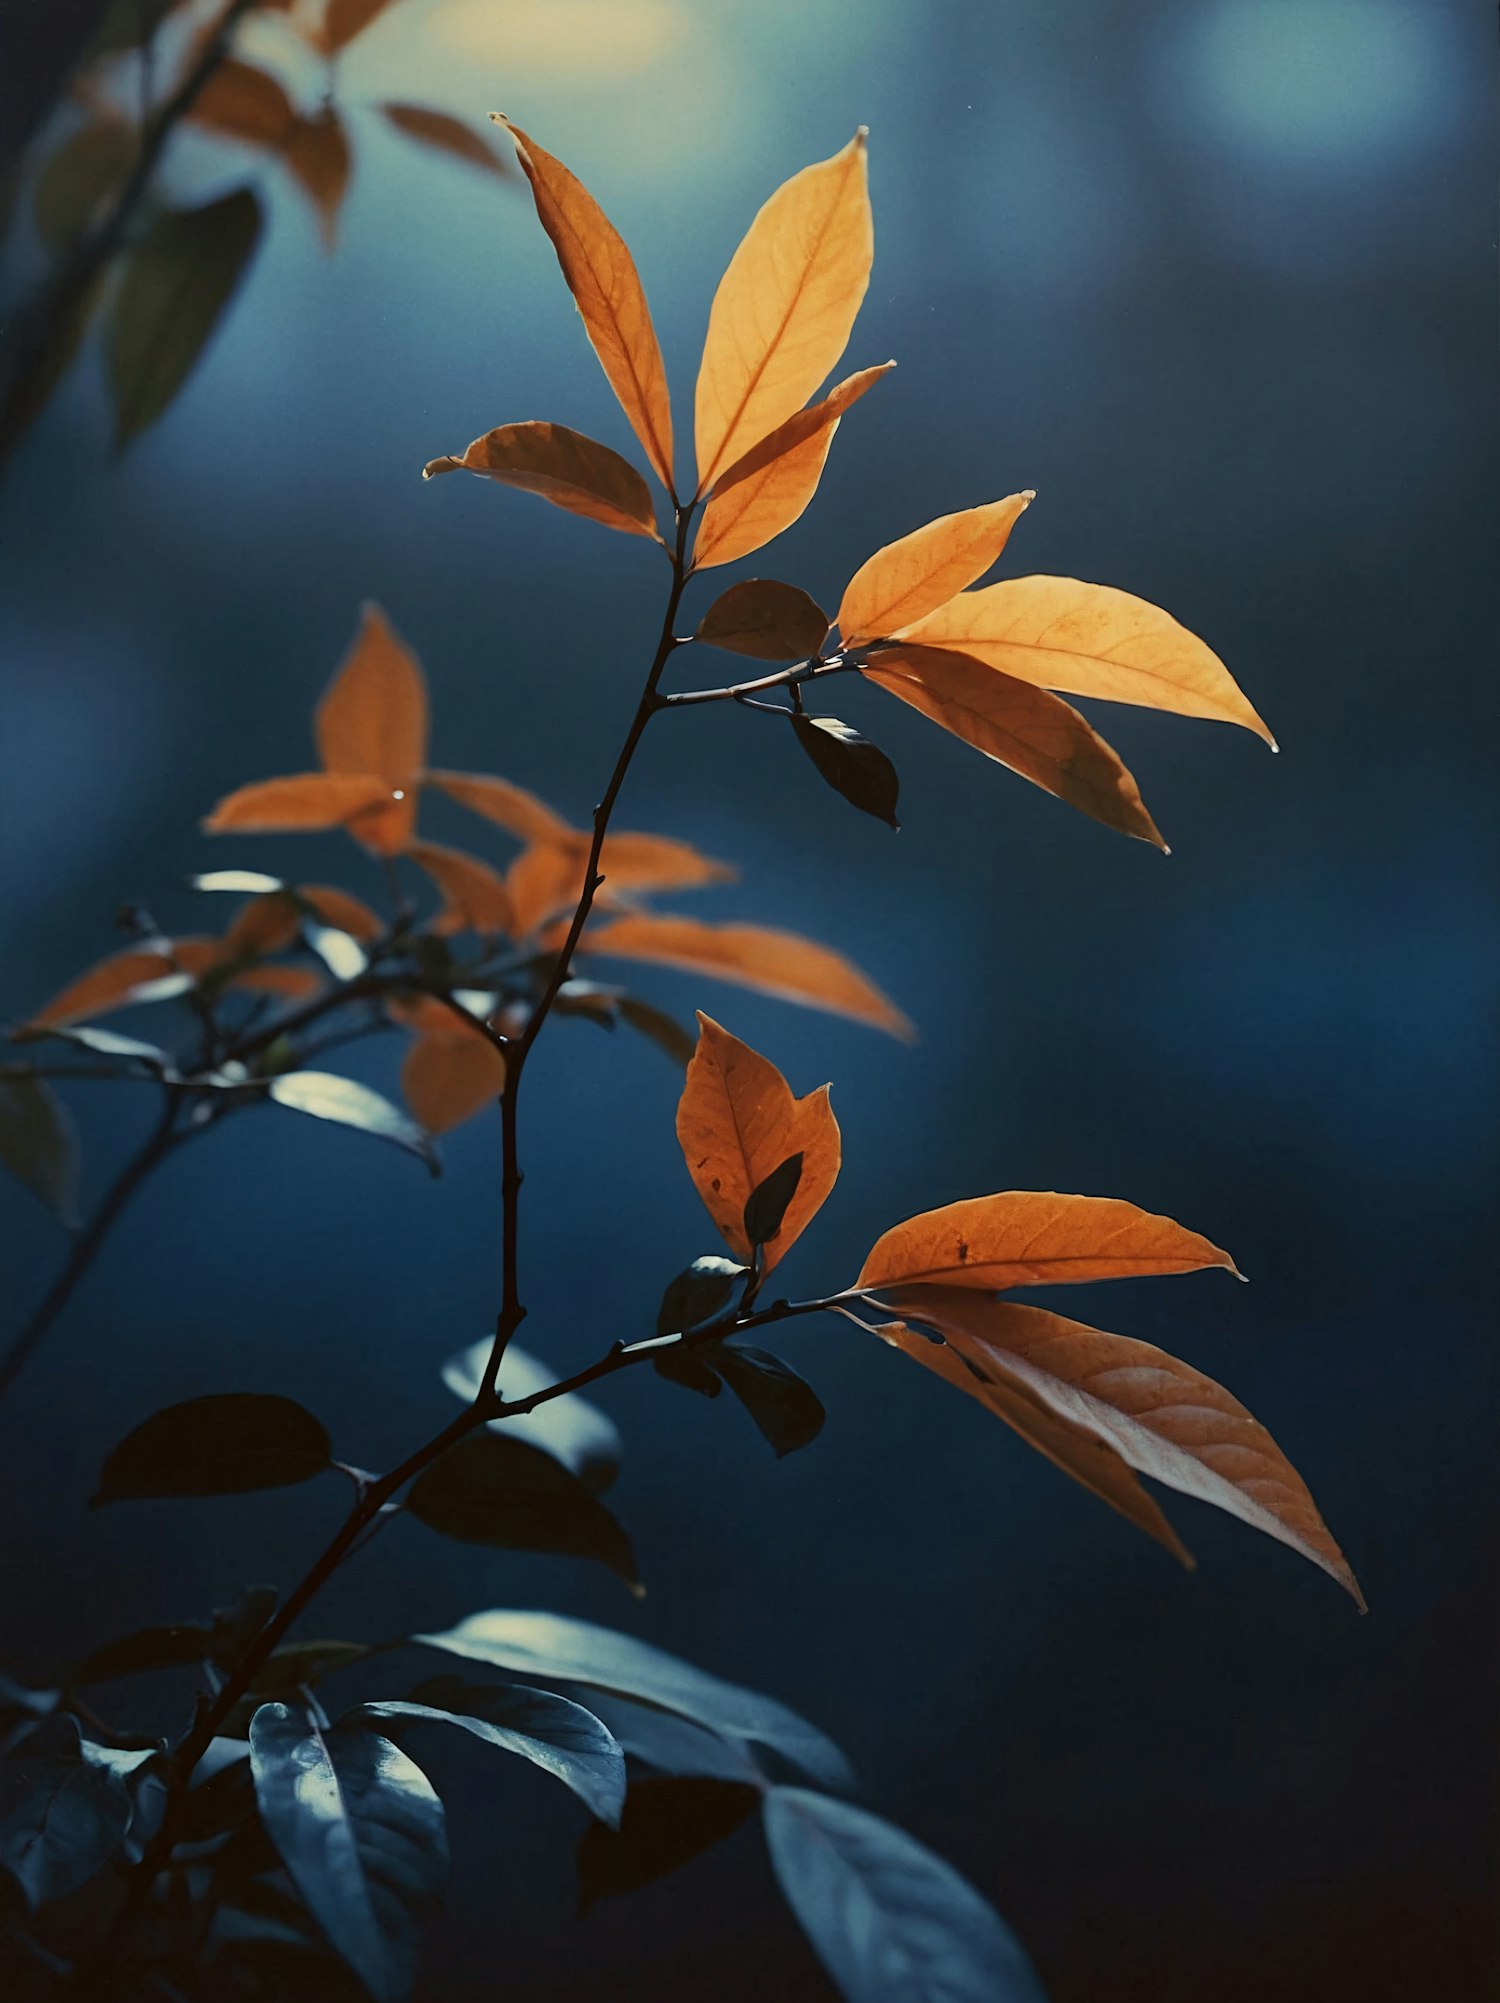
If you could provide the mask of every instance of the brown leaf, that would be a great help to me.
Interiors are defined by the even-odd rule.
[[[750,579],[731,586],[711,606],[697,628],[697,640],[753,658],[775,662],[796,660],[817,655],[830,626],[826,615],[806,591],[773,579]]]
[[[352,170],[352,156],[340,117],[332,105],[325,105],[312,117],[299,117],[284,142],[281,154],[288,169],[307,195],[315,211],[326,249],[333,250],[336,238],[337,222]]]
[[[882,1290],[914,1284],[940,1284],[988,1290],[1180,1273],[1214,1266],[1237,1272],[1231,1257],[1205,1239],[1163,1216],[1147,1212],[1123,1200],[1043,1192],[1011,1191],[959,1201],[916,1216],[883,1233],[866,1259],[856,1284],[861,1289]]]
[[[713,925],[675,916],[632,913],[586,932],[582,943],[588,951],[701,972],[732,983],[866,1022],[905,1039],[914,1034],[910,1022],[848,959],[820,943],[795,934],[749,924]]]
[[[446,113],[426,107],[399,102],[387,102],[380,107],[388,120],[399,130],[420,143],[446,153],[502,179],[507,178],[508,169],[482,133]]]
[[[411,840],[415,827],[418,791],[427,754],[428,708],[426,681],[419,663],[402,642],[377,605],[365,605],[360,630],[315,714],[314,729],[321,761],[329,773],[371,774],[386,782],[381,810],[354,822],[350,831],[378,854],[398,853]]]
[[[412,1044],[403,1063],[401,1077],[402,1094],[412,1115],[431,1134],[441,1134],[462,1123],[498,1098],[505,1080],[505,1057],[485,1038],[448,1015],[448,1030],[427,1032]]]
[[[1151,1344],[1091,1328],[1032,1306],[987,1301],[952,1289],[924,1289],[899,1298],[897,1310],[934,1328],[977,1375],[972,1393],[1077,1478],[1118,1507],[1120,1498],[1098,1474],[1114,1462],[1202,1502],[1211,1503],[1300,1553],[1333,1577],[1364,1608],[1358,1584],[1302,1480],[1263,1426],[1221,1385]],[[898,1344],[918,1356],[915,1340]]]
[[[317,44],[325,54],[337,54],[373,23],[389,4],[391,0],[327,0],[320,29],[315,38]]]
[[[301,885],[296,892],[315,912],[322,922],[361,941],[367,942],[381,936],[385,929],[383,922],[370,907],[350,893],[334,886]]]
[[[1002,553],[1014,524],[1036,496],[1029,490],[992,503],[941,517],[878,551],[861,566],[845,589],[837,615],[844,646],[853,648],[890,635],[939,608],[989,569]]]
[[[503,120],[516,143],[519,160],[531,184],[540,221],[554,245],[562,271],[580,311],[586,333],[617,396],[652,465],[670,493],[672,489],[672,428],[668,391],[661,353],[643,288],[629,251],[594,199],[570,171],[508,120]]]
[[[299,117],[283,86],[268,73],[236,59],[223,60],[195,99],[187,117],[221,135],[272,149],[281,149]]]
[[[813,499],[842,414],[896,365],[889,361],[846,378],[822,402],[794,415],[727,469],[717,481],[701,517],[692,555],[692,566],[699,570],[730,563],[759,549],[796,522]]]
[[[1125,592],[1068,578],[1030,575],[961,594],[901,633],[903,640],[960,650],[1016,678],[1043,688],[1242,724],[1275,748],[1275,741],[1216,655],[1165,611]]]
[[[692,844],[660,835],[623,831],[606,837],[601,856],[601,873],[612,890],[644,891],[696,887],[736,880],[738,872],[731,866],[704,855]],[[580,855],[587,855],[588,839],[579,835]]]
[[[430,876],[446,900],[447,912],[455,920],[450,929],[469,928],[481,934],[511,934],[514,924],[514,908],[505,883],[488,864],[455,848],[421,841],[412,845],[408,855]]]
[[[541,421],[502,425],[470,443],[462,457],[442,457],[429,462],[422,473],[425,480],[450,471],[467,470],[535,494],[564,509],[621,531],[660,540],[650,493],[640,473],[617,453],[568,427]]]
[[[1142,800],[1136,782],[1116,753],[1076,711],[1058,697],[1001,672],[968,655],[936,648],[899,645],[873,653],[865,677],[981,752],[1105,825],[1149,842],[1165,852],[1167,847]]]
[[[752,1192],[794,1153],[803,1157],[801,1174],[778,1233],[764,1245],[764,1267],[769,1273],[800,1236],[834,1187],[841,1163],[841,1136],[829,1102],[829,1086],[797,1100],[775,1065],[699,1011],[699,1038],[677,1110],[676,1132],[691,1177],[714,1222],[736,1257],[749,1264],[753,1252],[742,1222],[745,1205]]]
[[[241,990],[271,994],[283,999],[300,1000],[320,992],[325,984],[321,976],[310,968],[274,965],[262,965],[248,968],[226,981],[225,986]]]
[[[499,777],[434,770],[426,773],[424,779],[466,808],[498,824],[525,842],[569,843],[578,832],[535,795]]]
[[[384,780],[364,774],[316,772],[271,779],[242,787],[220,800],[202,825],[206,832],[271,832],[329,828],[351,822],[389,800],[390,788]]]
[[[299,936],[299,916],[295,904],[284,892],[276,891],[249,898],[238,910],[223,935],[217,960],[225,964],[256,959],[281,951]]]
[[[696,391],[695,419],[700,494],[707,491],[724,470],[801,408],[842,356],[868,283],[873,251],[873,228],[867,188],[866,135],[863,127],[840,153],[797,173],[765,202],[733,257],[714,297]]]
[[[42,165],[34,190],[33,211],[38,232],[46,249],[55,254],[68,249],[88,233],[120,190],[138,158],[139,142],[131,123],[107,107],[57,146]]]

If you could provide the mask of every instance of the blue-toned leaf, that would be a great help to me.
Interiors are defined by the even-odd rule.
[[[406,1499],[409,1513],[432,1529],[461,1540],[503,1548],[545,1552],[598,1559],[637,1593],[640,1589],[631,1542],[616,1519],[570,1470],[536,1447],[486,1429],[461,1440],[419,1476]]]
[[[577,1393],[567,1393],[520,1417],[492,1421],[490,1430],[543,1450],[572,1471],[592,1494],[603,1493],[615,1479],[621,1464],[623,1444],[615,1425],[602,1411]],[[506,1348],[500,1376],[501,1395],[514,1403],[552,1386],[559,1373],[513,1342]],[[443,1367],[443,1381],[456,1396],[470,1404],[478,1394],[492,1344],[487,1337],[451,1357]]]
[[[373,1089],[336,1074],[308,1070],[285,1073],[272,1080],[268,1095],[280,1105],[303,1114],[353,1128],[396,1145],[424,1160],[433,1175],[440,1173],[440,1160],[426,1131]]]
[[[582,1837],[577,1858],[580,1904],[584,1910],[603,1898],[626,1894],[667,1875],[732,1835],[752,1815],[760,1795],[756,1786],[717,1778],[671,1778],[636,1779],[630,1788],[618,1831],[595,1822]]]
[[[79,1171],[78,1135],[70,1112],[46,1081],[28,1070],[0,1076],[0,1160],[70,1228],[76,1226]]]
[[[77,1720],[61,1713],[46,1717],[0,1764],[0,1865],[14,1877],[32,1908],[75,1892],[108,1863],[125,1838],[131,1816],[130,1796],[122,1774],[87,1757]]]
[[[124,1438],[107,1457],[90,1508],[118,1500],[232,1494],[298,1483],[326,1470],[331,1462],[331,1441],[320,1421],[291,1399],[272,1394],[220,1394],[191,1400],[160,1410]]]

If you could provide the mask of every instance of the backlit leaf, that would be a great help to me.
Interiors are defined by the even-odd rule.
[[[342,825],[389,804],[392,790],[386,782],[371,775],[336,772],[314,772],[256,782],[238,789],[219,801],[202,824],[205,832],[275,832],[324,829]]]
[[[263,70],[232,58],[221,61],[193,102],[187,118],[220,134],[271,149],[279,149],[289,136],[298,115],[281,83]]]
[[[616,1478],[623,1455],[623,1444],[615,1424],[597,1407],[577,1393],[567,1393],[546,1402],[530,1413],[490,1422],[491,1429],[549,1453],[571,1471],[594,1495],[604,1492]],[[500,1378],[501,1393],[508,1402],[515,1403],[551,1387],[561,1374],[513,1341],[505,1349]],[[443,1368],[443,1381],[456,1396],[471,1404],[479,1391],[493,1342],[487,1337],[450,1358]]]
[[[98,1055],[141,1064],[150,1071],[163,1076],[172,1074],[174,1067],[169,1053],[160,1047],[142,1040],[91,1027],[56,1025],[43,1027],[33,1024],[12,1033],[15,1041],[28,1041],[40,1038],[55,1039]]]
[[[980,751],[1098,821],[1166,851],[1166,846],[1142,800],[1136,782],[1116,753],[1071,706],[1050,693],[1001,672],[968,655],[927,646],[898,646],[878,651],[864,671],[866,678]]]
[[[587,951],[710,974],[722,980],[866,1022],[903,1038],[913,1034],[909,1021],[852,963],[829,947],[799,935],[748,924],[713,925],[674,916],[632,913],[588,930],[583,942]]]
[[[461,1440],[417,1478],[406,1501],[410,1514],[430,1528],[462,1541],[509,1549],[544,1552],[599,1560],[637,1594],[641,1590],[630,1540],[616,1519],[570,1470],[542,1449],[488,1428]]]
[[[353,163],[350,146],[340,116],[332,104],[324,104],[312,116],[298,117],[284,143],[281,153],[287,168],[307,196],[313,208],[326,249],[334,248],[339,213],[348,188]]]
[[[586,853],[572,838],[566,843],[543,842],[532,844],[513,860],[504,882],[512,904],[514,937],[523,940],[537,936],[548,920],[560,914],[572,915],[583,887]]]
[[[394,1144],[422,1159],[435,1176],[441,1169],[428,1134],[371,1088],[336,1074],[303,1070],[285,1073],[272,1080],[268,1094],[278,1104],[296,1112],[355,1129]]]
[[[401,1069],[402,1097],[416,1120],[431,1135],[446,1133],[497,1101],[505,1082],[504,1056],[486,1037],[465,1028],[454,1016],[447,1015],[447,1028],[423,1034],[408,1050]]]
[[[779,1459],[809,1444],[821,1431],[826,1415],[820,1400],[801,1376],[780,1358],[760,1347],[734,1342],[705,1343],[701,1353],[742,1405]]]
[[[797,712],[791,716],[791,726],[797,740],[827,783],[851,804],[899,831],[896,813],[900,779],[890,760],[878,747],[840,719]]]
[[[764,1797],[763,1819],[772,1865],[781,1890],[834,1984],[848,2003],[1045,2003],[1044,1994],[1022,1948],[985,1900],[953,1868],[891,1824],[854,1805],[801,1789],[774,1787]]]
[[[1094,1329],[1035,1307],[986,1299],[952,1288],[921,1288],[898,1295],[896,1311],[935,1329],[967,1368],[965,1388],[1069,1473],[1121,1508],[1112,1460],[1190,1497],[1214,1505],[1302,1554],[1338,1581],[1363,1608],[1359,1587],[1302,1480],[1264,1428],[1223,1386],[1151,1344]],[[897,1346],[925,1363],[943,1351],[903,1331]]]
[[[398,102],[387,102],[380,107],[390,123],[407,136],[422,144],[461,160],[503,179],[507,171],[503,161],[482,133],[446,113],[427,107]]]
[[[418,791],[427,754],[428,704],[426,681],[420,665],[376,604],[363,606],[360,630],[315,713],[314,730],[321,762],[328,773],[378,777],[385,782],[384,803],[377,811],[355,817],[350,830],[379,854],[397,853],[411,841],[415,826]]]
[[[254,252],[262,227],[262,207],[254,190],[246,186],[200,207],[162,210],[125,257],[122,276],[111,305],[104,350],[118,446],[123,447],[160,417],[184,384],[208,343]]]
[[[801,408],[842,356],[868,283],[873,251],[873,230],[867,185],[866,134],[862,128],[841,152],[796,174],[765,202],[734,255],[715,294],[696,388],[695,425],[700,494],[711,487],[717,475]]]
[[[177,975],[179,971],[164,951],[132,947],[96,963],[56,995],[30,1019],[36,1028],[63,1025],[126,1006],[156,984]]]
[[[499,824],[525,842],[567,842],[578,832],[535,795],[501,778],[485,775],[431,770],[425,774],[426,781],[473,812]]]
[[[914,1217],[884,1233],[866,1258],[856,1285],[873,1291],[917,1283],[952,1285],[985,1290],[1181,1273],[1213,1266],[1237,1271],[1229,1255],[1181,1225],[1122,1200],[1045,1192],[1013,1191],[959,1201]]]
[[[357,1725],[324,1731],[301,1712],[282,1703],[261,1705],[250,1725],[251,1763],[260,1815],[289,1875],[329,1940],[379,2003],[403,2003],[411,1991],[422,1933],[447,1875],[448,1846],[442,1805],[422,1771],[390,1741]]]
[[[676,1131],[689,1172],[715,1224],[738,1259],[748,1264],[752,1251],[745,1212],[753,1193],[792,1157],[801,1157],[793,1190],[763,1252],[764,1271],[771,1271],[813,1219],[836,1183],[841,1160],[841,1141],[826,1087],[797,1100],[776,1066],[700,1011],[698,1044],[677,1109]]]
[[[692,552],[692,567],[699,570],[729,563],[759,550],[799,519],[815,495],[841,416],[896,364],[889,362],[856,373],[837,385],[821,403],[796,413],[719,475],[701,516]]]
[[[717,599],[700,622],[696,636],[699,641],[743,655],[774,662],[793,661],[817,655],[830,626],[827,616],[809,595],[797,587],[772,579],[751,579],[734,584]]]
[[[564,276],[578,306],[586,332],[607,377],[651,463],[670,493],[672,489],[672,425],[664,365],[644,291],[628,248],[589,193],[571,172],[509,121],[505,121],[516,144],[519,159],[532,187],[539,219],[553,243]]]
[[[69,1228],[76,1226],[79,1173],[78,1135],[70,1112],[45,1080],[28,1071],[0,1076],[0,1161],[44,1202]]]
[[[535,494],[568,511],[624,532],[659,540],[650,493],[641,475],[631,464],[609,448],[566,426],[543,422],[525,422],[500,426],[472,442],[461,457],[440,457],[429,462],[422,473],[425,480],[446,472],[467,470]]]
[[[200,1397],[162,1409],[133,1430],[107,1456],[91,1508],[119,1500],[233,1494],[302,1483],[329,1468],[332,1442],[320,1421],[293,1400],[278,1395],[242,1393]]]
[[[975,656],[987,665],[1042,688],[1242,724],[1274,746],[1274,739],[1216,655],[1165,611],[1120,590],[1061,577],[1028,576],[963,593],[901,633],[901,638],[926,646],[951,648]]]
[[[484,934],[510,934],[514,917],[510,896],[502,879],[487,863],[462,851],[438,844],[419,842],[412,845],[407,853],[432,879],[445,898],[448,911],[463,927]]]
[[[379,938],[385,929],[383,922],[364,902],[350,893],[334,886],[318,885],[298,885],[293,895],[305,905],[309,906],[324,923],[364,943]]]
[[[120,1848],[131,1820],[131,1798],[121,1774],[86,1757],[79,1725],[73,1717],[60,1713],[43,1719],[0,1762],[0,1866],[16,1880],[31,1908],[65,1897],[91,1880]]]
[[[64,140],[47,158],[38,177],[33,200],[35,223],[43,244],[54,255],[65,250],[89,233],[125,181],[138,156],[139,142],[129,122],[110,111],[92,119]]]
[[[751,1817],[761,1793],[752,1783],[694,1776],[640,1778],[631,1784],[618,1831],[596,1823],[584,1833],[577,1857],[580,1909],[585,1911],[602,1898],[626,1895],[669,1874],[729,1837]]]
[[[860,567],[844,591],[837,616],[843,645],[853,648],[890,635],[933,612],[987,571],[1002,553],[1014,524],[1035,496],[1029,490],[995,502],[941,517],[876,552]]]
[[[287,887],[282,879],[263,872],[238,869],[227,869],[194,874],[189,880],[190,887],[201,892],[240,894],[251,896],[269,894],[283,890]]]
[[[600,871],[612,889],[638,891],[701,887],[735,880],[738,873],[734,867],[703,855],[693,844],[657,834],[622,831],[606,837],[601,854]],[[586,847],[580,837],[580,851]]]

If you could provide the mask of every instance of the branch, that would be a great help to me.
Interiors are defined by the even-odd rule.
[[[660,707],[677,708],[726,701],[741,701],[760,692],[799,684],[841,673],[855,671],[855,664],[841,654],[829,658],[813,657],[765,677],[737,684],[666,695],[658,699]]]

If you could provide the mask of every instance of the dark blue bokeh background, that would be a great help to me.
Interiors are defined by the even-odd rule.
[[[1216,646],[1281,739],[1279,759],[1242,732],[1132,711],[1099,712],[1174,847],[1170,860],[1099,829],[864,689],[839,705],[896,756],[905,782],[900,839],[847,810],[759,718],[715,709],[659,724],[631,777],[622,822],[687,836],[745,873],[691,908],[819,932],[870,969],[922,1026],[914,1050],[836,1020],[667,974],[640,983],[682,1013],[702,1003],[808,1088],[831,1076],[847,1149],[844,1183],[786,1273],[799,1290],[843,1281],[879,1229],[918,1208],[1007,1185],[1122,1194],[1227,1242],[1254,1285],[1207,1276],[1100,1291],[1074,1310],[1187,1355],[1240,1393],[1302,1468],[1367,1588],[1368,1618],[1290,1553],[1187,1504],[1172,1509],[1202,1563],[1192,1577],[987,1419],[839,1322],[802,1324],[783,1344],[830,1407],[816,1448],[778,1466],[740,1413],[633,1373],[609,1392],[631,1452],[617,1495],[651,1588],[640,1607],[588,1568],[487,1554],[400,1526],[331,1588],[311,1630],[367,1637],[438,1625],[482,1604],[551,1605],[620,1624],[801,1707],[849,1746],[872,1802],[956,1862],[1016,1925],[1060,2003],[1477,1997],[1493,1956],[1495,1319],[1483,1217],[1495,1183],[1493,736],[1495,731],[1494,38],[1489,8],[1364,0],[926,0],[405,0],[347,61],[342,94],[509,110],[586,178],[634,246],[685,414],[710,291],[755,206],[783,175],[871,125],[877,271],[848,361],[902,366],[844,425],[814,511],[751,571],[787,576],[829,603],[869,550],[940,512],[1034,485],[1005,565],[1110,581],[1165,605]],[[326,262],[296,195],[266,176],[274,223],[243,299],[181,402],[124,462],[109,464],[91,359],[34,434],[5,492],[4,1011],[18,1016],[112,944],[111,912],[129,894],[181,931],[222,918],[180,886],[193,869],[239,863],[325,879],[348,861],[335,838],[208,843],[196,820],[232,784],[309,763],[308,715],[368,596],[380,598],[429,669],[438,763],[506,772],[582,818],[631,711],[664,586],[653,552],[499,488],[416,479],[423,461],[504,420],[548,416],[630,445],[524,194],[417,154],[368,112],[338,255]],[[178,1158],[144,1198],[0,1420],[4,1652],[44,1673],[106,1636],[296,1575],[342,1503],[336,1491],[84,1513],[102,1451],[158,1404],[212,1389],[290,1388],[332,1421],[342,1453],[382,1466],[447,1414],[438,1364],[488,1325],[497,1289],[497,1135],[481,1120],[451,1138],[444,1181],[350,1136],[267,1113]],[[432,1998],[817,1997],[827,1993],[748,1833],[677,1879],[572,1925],[574,1809],[529,1771],[491,1771],[440,1745],[460,1864],[428,1983]],[[649,1047],[559,1021],[538,1052],[525,1130],[527,1341],[565,1367],[648,1325],[663,1280],[713,1240],[675,1149],[672,1068]],[[63,1251],[24,1195],[3,1191],[8,1311],[17,1323]],[[96,1192],[150,1109],[105,1087],[76,1100]],[[173,156],[184,193],[259,170],[195,140]],[[395,1047],[364,1046],[361,1075],[391,1081]]]

